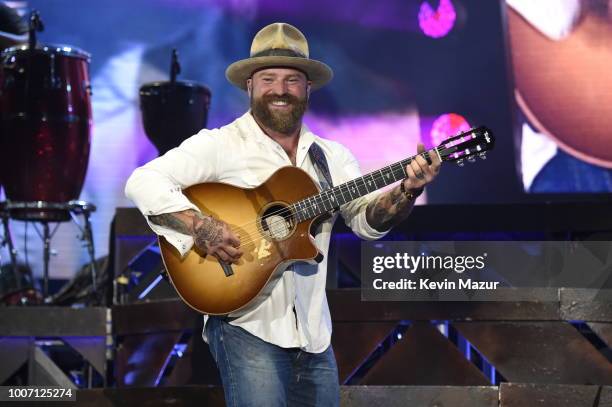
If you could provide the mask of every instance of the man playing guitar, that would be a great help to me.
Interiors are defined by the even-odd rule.
[[[250,110],[230,124],[214,130],[203,130],[164,155],[135,170],[127,182],[126,193],[147,218],[153,230],[174,247],[180,256],[185,256],[193,248],[203,257],[213,256],[229,267],[241,263],[248,254],[241,248],[245,238],[222,219],[203,213],[184,195],[183,190],[193,185],[213,181],[248,188],[259,186],[281,167],[296,166],[305,171],[324,188],[337,185],[360,176],[359,166],[353,155],[341,144],[315,136],[302,122],[311,91],[321,88],[332,79],[332,71],[327,65],[309,58],[306,37],[290,24],[276,23],[265,27],[254,36],[249,58],[234,63],[227,68],[226,75],[230,82],[249,93]],[[315,244],[323,255],[318,264],[293,263],[288,266],[263,302],[245,312],[238,312],[223,316],[205,316],[204,336],[220,371],[227,405],[285,406],[294,405],[338,406],[339,389],[336,363],[330,343],[331,319],[325,293],[327,254],[334,215],[313,230]],[[406,178],[393,188],[382,193],[365,195],[341,206],[339,211],[353,231],[363,239],[377,239],[408,216],[418,195],[439,174],[440,156],[416,156],[405,168]],[[418,144],[418,153],[424,152],[424,145]]]

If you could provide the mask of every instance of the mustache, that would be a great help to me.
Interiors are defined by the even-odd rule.
[[[261,98],[264,103],[281,102],[283,102],[294,105],[299,104],[301,100],[295,96],[290,94],[284,94],[282,95],[265,95]]]

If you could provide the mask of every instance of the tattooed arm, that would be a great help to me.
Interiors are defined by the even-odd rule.
[[[237,262],[242,254],[239,248],[240,244],[239,237],[234,234],[227,224],[210,216],[204,215],[194,210],[190,209],[183,211],[149,216],[150,221],[158,225],[170,228],[176,231],[193,237],[195,245],[202,254],[210,254],[226,262]]]
[[[432,156],[430,165],[420,154],[415,159],[410,162],[406,167],[407,178],[402,181],[404,191],[398,186],[389,191],[381,194],[366,207],[366,219],[369,225],[375,229],[381,231],[388,230],[408,217],[414,205],[416,198],[427,184],[433,181],[439,172],[440,164],[439,156]],[[419,154],[425,151],[424,146],[419,143],[417,149]]]
[[[414,205],[415,199],[410,199],[402,192],[399,186],[387,192],[381,194],[366,207],[366,218],[368,223],[376,230],[383,231],[390,229],[408,217],[411,212]],[[415,194],[419,192],[412,192]]]

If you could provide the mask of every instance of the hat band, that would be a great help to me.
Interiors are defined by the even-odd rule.
[[[289,57],[308,58],[303,54],[290,49],[267,49],[262,51],[252,55],[251,54],[251,58],[269,56],[285,56]]]

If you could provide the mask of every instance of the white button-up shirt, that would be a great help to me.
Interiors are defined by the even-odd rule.
[[[127,181],[126,194],[145,216],[182,211],[188,209],[200,210],[182,194],[182,190],[194,184],[217,181],[241,187],[255,187],[261,184],[280,167],[293,165],[288,156],[278,143],[264,133],[249,112],[228,125],[214,130],[204,129],[164,155],[135,170]],[[325,292],[328,248],[334,218],[323,223],[315,237],[315,243],[324,256],[323,261],[316,265],[300,263],[289,266],[271,292],[268,298],[255,308],[244,314],[237,315],[230,323],[239,326],[261,339],[284,348],[297,347],[312,353],[322,352],[329,346],[331,335],[331,319]],[[318,180],[316,170],[308,155],[309,146],[316,141],[324,152],[335,186],[361,176],[358,163],[348,149],[336,142],[320,138],[303,126],[300,132],[297,150],[296,165]],[[380,238],[386,233],[374,229],[366,223],[365,208],[374,196],[370,194],[341,206],[340,212],[349,227],[359,236],[368,240]],[[193,244],[193,238],[149,221],[150,226],[154,232],[165,237],[183,255],[189,251]]]

